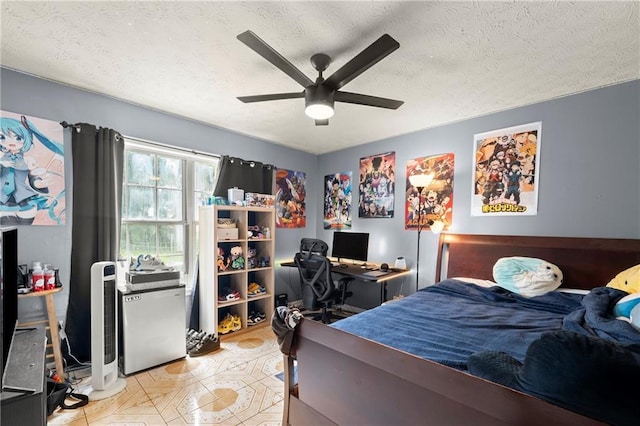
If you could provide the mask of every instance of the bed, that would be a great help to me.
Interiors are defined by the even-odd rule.
[[[472,375],[455,365],[445,365],[339,329],[312,321],[302,321],[294,330],[291,355],[285,354],[285,403],[283,424],[346,425],[432,424],[436,425],[487,424],[601,424],[593,419],[532,396]],[[447,277],[469,277],[491,280],[493,264],[500,258],[510,256],[526,256],[544,259],[558,266],[564,274],[563,287],[586,290],[603,286],[619,272],[640,263],[640,239],[624,239],[476,235],[475,235],[442,233],[439,239],[436,272],[437,286],[444,282],[443,289],[448,285]],[[566,293],[566,301],[571,305],[574,296]],[[380,330],[381,334],[392,334],[395,330]]]

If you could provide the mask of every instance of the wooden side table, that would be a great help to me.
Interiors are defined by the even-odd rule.
[[[56,372],[59,377],[64,380],[64,366],[60,346],[60,342],[57,317],[55,309],[54,298],[55,293],[62,291],[62,286],[54,289],[38,292],[34,292],[18,295],[19,298],[38,297],[44,297],[46,304],[46,313],[47,319],[33,322],[19,324],[20,327],[30,327],[45,323],[47,323],[51,338],[51,343],[47,344],[47,350],[52,349],[53,354],[48,354],[45,356],[49,359],[53,357],[55,364]]]

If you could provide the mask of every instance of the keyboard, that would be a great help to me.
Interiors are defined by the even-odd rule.
[[[363,276],[372,277],[379,277],[387,274],[389,272],[387,271],[373,270],[375,271],[369,271],[365,272],[362,274]]]

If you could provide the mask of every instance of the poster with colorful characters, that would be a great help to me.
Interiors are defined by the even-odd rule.
[[[276,228],[302,228],[306,227],[306,204],[305,200],[306,194],[306,174],[302,172],[283,169],[278,168],[276,172],[276,188],[275,192],[276,224]]]
[[[64,225],[66,217],[64,166],[63,127],[57,122],[0,110],[0,226],[27,225]]]
[[[351,229],[352,221],[351,211],[352,199],[352,171],[326,175],[324,179],[324,218],[323,223],[324,229]]]
[[[390,152],[386,153],[360,158],[359,194],[358,209],[360,218],[393,218],[394,214],[395,170],[395,152]]]
[[[471,211],[471,216],[500,216],[515,215],[524,216],[537,214],[539,170],[539,160],[541,136],[541,121],[474,135],[474,166]]]
[[[442,221],[445,231],[451,225],[452,221],[454,166],[454,153],[447,153],[438,155],[418,158],[407,162],[406,173],[405,229],[418,229],[418,216],[423,229],[430,229],[431,221]],[[433,179],[427,187],[423,188],[421,193],[411,185],[408,176],[417,175],[432,175]]]

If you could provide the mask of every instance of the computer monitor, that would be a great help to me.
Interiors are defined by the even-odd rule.
[[[368,257],[368,249],[369,235],[368,233],[346,232],[335,231],[333,235],[332,252],[332,256],[338,258],[338,262],[342,259],[348,259],[366,262]]]

